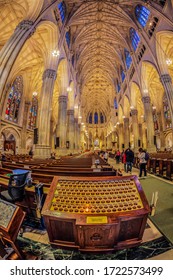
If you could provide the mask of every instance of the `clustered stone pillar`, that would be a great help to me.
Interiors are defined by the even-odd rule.
[[[75,129],[74,116],[74,111],[73,109],[69,109],[68,111],[67,109],[67,140],[69,144],[69,152],[73,153],[75,147],[74,146]]]
[[[124,118],[124,141],[125,149],[127,149],[129,147],[130,139],[129,124],[129,118],[125,117],[127,118]]]
[[[66,131],[67,113],[67,97],[66,95],[62,95],[60,96],[59,97],[59,105],[58,122],[57,133],[57,137],[59,137],[59,147],[57,151],[58,152],[56,153],[61,155],[66,153]]]
[[[78,123],[78,149],[81,150],[81,125],[82,124]]]
[[[139,133],[138,118],[138,111],[136,109],[132,109],[131,111],[132,121],[133,132],[134,138],[134,152],[137,152],[138,151],[138,147]]]
[[[165,90],[165,93],[167,98],[170,111],[171,116],[172,126],[173,128],[173,87],[172,80],[169,74],[163,74],[160,79]]]
[[[167,98],[170,111],[171,116],[171,120],[172,130],[173,128],[173,87],[172,80],[169,74],[163,74],[160,79],[162,83],[165,90],[165,93]],[[173,137],[173,131],[172,132],[172,139]]]
[[[119,141],[119,149],[121,152],[124,148],[123,149],[124,141],[123,126],[122,122],[121,125],[120,123],[118,127]]]
[[[21,49],[26,41],[35,31],[35,27],[33,26],[34,22],[27,20],[23,20],[23,21],[19,23],[15,30],[13,34],[6,44],[5,44],[0,53],[0,102],[1,106],[0,107],[0,113],[1,113],[3,106],[5,98],[5,95],[2,95],[4,91],[4,88],[6,84],[9,74],[14,63]]]
[[[143,147],[143,134],[142,125],[140,122],[138,125],[139,137],[140,142],[139,140],[140,144],[139,142],[140,145],[138,146]]]
[[[23,121],[22,129],[21,134],[21,147],[17,147],[19,148],[18,151],[19,154],[26,154],[26,140],[27,134],[26,134],[28,123],[28,118],[29,110],[31,103],[32,102],[25,102],[24,110]]]
[[[153,117],[151,104],[151,100],[149,96],[146,96],[142,98],[142,99],[144,106],[145,114],[145,118],[147,129],[147,147],[148,152],[154,152],[156,151],[156,147],[154,145],[154,130]]]
[[[50,143],[50,128],[51,112],[52,100],[54,85],[56,78],[56,71],[51,69],[48,69],[44,71],[43,76],[43,81],[40,99],[40,104],[38,118],[38,143],[35,147],[34,156],[36,158],[45,158],[50,157],[51,150]]]
[[[75,118],[74,121],[74,148],[77,152],[79,149],[79,131],[78,118]]]
[[[160,150],[161,150],[163,151],[165,147],[165,136],[163,130],[164,130],[163,125],[163,117],[164,119],[163,115],[163,111],[162,113],[161,111],[157,113],[158,124],[159,126],[160,140]]]

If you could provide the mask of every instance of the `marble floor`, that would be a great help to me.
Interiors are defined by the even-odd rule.
[[[145,259],[150,260],[173,260],[173,246],[166,240],[149,219],[148,219],[146,228],[143,236],[143,240],[140,246],[125,250],[121,250],[113,253],[113,254],[92,255],[86,254],[82,254],[79,252],[74,252],[58,249],[51,249],[51,246],[49,244],[49,239],[46,230],[34,229],[30,226],[26,226],[22,237],[19,237],[18,240],[20,247],[24,249],[25,252],[29,252],[38,255],[39,259],[53,260],[54,259],[69,259],[67,260],[73,259],[80,260],[78,259],[85,260],[89,259],[122,260],[141,260]]]

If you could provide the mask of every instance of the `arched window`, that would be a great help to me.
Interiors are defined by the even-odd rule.
[[[154,128],[155,132],[158,132],[159,129],[157,117],[157,113],[155,109],[153,109],[153,118]]]
[[[126,65],[128,70],[130,68],[132,61],[131,55],[130,54],[128,50],[126,49],[124,50]]]
[[[169,127],[170,129],[172,125],[171,122],[171,117],[170,110],[168,105],[168,101],[166,95],[165,95],[163,99],[164,113],[165,123],[167,130]]]
[[[36,123],[38,108],[38,100],[37,96],[33,96],[32,101],[32,102],[29,114],[29,119],[28,128],[32,129],[36,128]]]
[[[98,124],[98,114],[99,113],[95,112],[94,117],[94,124]]]
[[[58,4],[58,8],[59,10],[62,23],[64,23],[66,15],[66,5],[64,1],[63,1]]]
[[[118,109],[117,99],[115,97],[114,100],[114,109]]]
[[[23,92],[23,80],[22,76],[18,76],[13,83],[12,88],[11,86],[10,92],[8,98],[5,114],[5,119],[9,120],[10,121],[17,122],[18,120],[18,116],[21,99]]]
[[[150,13],[150,12],[146,7],[141,5],[137,5],[135,9],[135,14],[138,21],[141,26],[144,27],[146,26]]]
[[[123,68],[121,66],[120,71],[122,83],[125,79],[125,74]]]
[[[100,123],[103,124],[104,122],[104,117],[102,113],[100,113]]]
[[[72,59],[72,65],[74,68],[74,58],[75,58],[73,54]]]
[[[140,38],[137,32],[134,28],[130,28],[130,38],[132,45],[132,46],[134,50],[135,52],[137,48],[140,41]]]
[[[118,93],[120,92],[121,88],[120,84],[117,78],[116,85],[116,89]]]
[[[90,113],[89,118],[89,123],[92,124],[92,113]]]
[[[65,35],[66,39],[66,41],[69,48],[70,44],[70,32],[69,31],[65,33],[67,34]]]

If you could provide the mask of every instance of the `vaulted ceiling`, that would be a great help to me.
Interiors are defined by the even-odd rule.
[[[89,1],[71,1],[66,1],[70,15],[66,24],[70,27],[71,41],[71,51],[76,59],[75,68],[77,80],[80,86],[80,90],[82,98],[82,104],[85,108],[85,111],[96,111],[99,107],[106,115],[110,110],[110,103],[112,103],[112,98],[116,96],[115,87],[116,79],[118,76],[118,71],[121,64],[124,67],[122,60],[122,54],[125,48],[130,51],[128,42],[130,27],[134,27],[133,15],[134,13],[134,6],[140,1],[116,1],[110,0],[104,1],[100,0],[96,1],[89,0]]]
[[[137,4],[144,4],[149,1],[135,0],[65,0],[66,8],[66,18],[62,24],[59,12],[57,18],[54,11],[58,9],[58,3],[63,2],[56,0],[0,0],[0,50],[12,36],[16,27],[22,20],[26,19],[35,21],[42,10],[39,23],[34,34],[29,37],[21,50],[12,70],[13,79],[17,73],[21,73],[29,77],[27,93],[31,100],[33,91],[41,92],[42,80],[42,75],[45,68],[50,66],[50,62],[52,58],[52,49],[59,43],[65,42],[65,34],[68,30],[70,34],[70,43],[69,48],[66,48],[66,64],[70,64],[73,56],[74,60],[73,67],[69,67],[73,73],[74,91],[78,93],[80,97],[78,97],[85,120],[89,113],[99,111],[111,118],[110,113],[113,106],[113,101],[117,94],[116,89],[116,82],[120,75],[119,71],[121,66],[125,70],[125,62],[122,56],[125,48],[132,54],[132,49],[129,37],[129,29],[132,27],[139,32],[139,25],[136,20],[134,11]],[[61,90],[61,76],[63,76],[63,66],[59,64],[53,99],[54,104],[58,104],[58,97]],[[58,115],[57,105],[52,108],[55,111],[54,116],[55,122]]]

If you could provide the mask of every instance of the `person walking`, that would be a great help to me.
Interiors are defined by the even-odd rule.
[[[104,159],[107,164],[108,161],[108,152],[106,150],[104,154]]]
[[[125,152],[126,156],[126,170],[127,174],[129,170],[130,174],[132,173],[132,168],[134,160],[134,153],[129,147],[128,150],[127,148]]]
[[[123,149],[123,152],[121,154],[121,161],[124,165],[124,171],[127,172],[127,168],[126,170],[127,164],[126,159],[126,155]]]
[[[144,177],[148,176],[147,175],[146,167],[147,161],[145,158],[145,151],[141,148],[139,148],[138,158],[139,160],[139,176],[141,179],[142,175],[143,171],[144,171]]]
[[[116,164],[119,164],[120,160],[120,158],[121,154],[119,150],[117,150],[115,158],[116,158]]]

